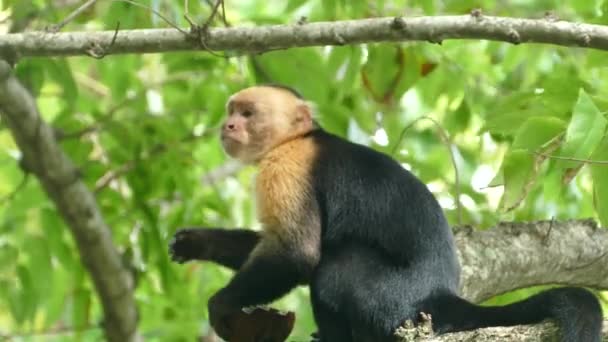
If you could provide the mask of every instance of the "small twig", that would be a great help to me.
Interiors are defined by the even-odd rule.
[[[223,0],[216,0],[216,2],[214,6],[212,7],[212,11],[205,23],[204,22],[203,26],[206,30],[210,25],[212,21],[215,17],[217,14],[218,10],[220,6],[223,2]]]
[[[168,19],[161,13],[155,10],[149,6],[132,0],[110,0],[113,1],[120,2],[124,2],[135,6],[149,10],[151,12],[167,23],[168,25],[182,33],[188,36],[188,32],[185,31]]]
[[[608,165],[608,161],[604,160],[594,160],[584,159],[569,157],[565,157],[552,155],[539,152],[531,151],[530,153],[544,157],[552,159],[579,162],[587,163],[591,164]]]
[[[64,20],[57,24],[51,26],[46,30],[49,32],[55,33],[59,31],[66,25],[89,8],[94,5],[97,0],[90,0],[80,6],[65,18]]]
[[[549,238],[553,229],[554,224],[555,220],[555,217],[553,216],[550,221],[549,223],[549,227],[546,233],[543,237],[541,241],[541,244],[545,247],[548,243]]]
[[[197,26],[191,18],[189,14],[189,4],[188,0],[184,0],[184,19],[189,23],[191,31],[193,31],[196,26],[197,28]]]
[[[111,41],[107,47],[103,47],[98,44],[93,44],[87,51],[88,55],[90,56],[97,59],[101,59],[103,58],[108,54],[115,43],[117,38],[120,26],[120,22],[117,22],[117,23],[113,37]]]
[[[95,195],[96,194],[109,185],[113,181],[132,170],[135,165],[135,161],[131,160],[115,169],[116,170],[111,170],[106,173],[96,181],[94,191]]]
[[[230,27],[231,26],[228,22],[226,18],[225,4],[223,0],[219,1],[221,2],[222,16],[222,20],[223,22],[226,27]]]
[[[207,46],[205,37],[208,33],[209,26],[214,18],[217,14],[220,4],[222,5],[222,9],[224,9],[223,4],[223,0],[217,0],[215,4],[213,4],[212,8],[212,12],[207,19],[203,25],[198,25],[191,20],[188,13],[187,6],[186,8],[186,12],[183,17],[187,20],[190,25],[190,34],[195,36],[197,42],[209,53],[217,57],[226,58],[230,57],[226,54],[220,54],[212,50]],[[226,24],[225,14],[224,12],[224,21]],[[187,5],[187,2],[184,4]]]
[[[460,199],[461,192],[460,189],[459,171],[457,166],[452,143],[443,127],[434,119],[428,116],[424,116],[416,119],[404,128],[401,133],[398,140],[395,145],[391,154],[394,155],[396,151],[400,145],[407,131],[420,121],[424,119],[431,121],[435,125],[438,130],[440,135],[448,150],[454,169],[456,200],[457,211],[458,225],[462,225],[462,207]]]

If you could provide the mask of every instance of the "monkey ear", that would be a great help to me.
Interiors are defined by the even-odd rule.
[[[297,113],[297,121],[306,123],[308,122],[312,122],[313,112],[312,108],[310,104],[304,101],[300,101],[297,105],[296,109]]]

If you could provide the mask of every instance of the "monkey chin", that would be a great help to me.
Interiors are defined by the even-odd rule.
[[[222,137],[221,143],[224,151],[228,156],[245,164],[255,164],[259,158],[257,156],[258,154],[251,151],[248,145],[236,139],[229,137]]]

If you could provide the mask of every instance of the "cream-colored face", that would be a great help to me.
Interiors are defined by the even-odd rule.
[[[313,125],[309,106],[305,102],[284,89],[266,86],[260,86],[245,89],[231,96],[226,105],[227,117],[222,127],[221,139],[224,150],[232,157],[247,163],[254,163],[258,161],[270,150],[282,142],[290,138],[309,131]]]

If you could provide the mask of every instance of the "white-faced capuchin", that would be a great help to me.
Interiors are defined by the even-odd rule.
[[[210,299],[208,305],[210,323],[220,336],[230,336],[230,328],[225,318],[244,307],[267,304],[281,297],[298,285],[310,285],[313,311],[320,340],[324,342],[393,341],[395,330],[407,319],[420,323],[420,312],[431,314],[433,330],[438,334],[494,326],[506,326],[535,323],[552,318],[561,328],[561,342],[601,342],[602,313],[598,300],[591,292],[580,288],[555,288],[506,306],[484,308],[458,297],[460,271],[451,230],[437,201],[424,184],[390,157],[365,146],[352,143],[325,131],[313,120],[311,106],[293,89],[278,84],[247,88],[231,96],[227,104],[227,118],[222,128],[221,139],[225,151],[233,158],[259,166],[256,184],[258,214],[263,230],[194,228],[178,230],[169,247],[174,261],[209,260],[234,269],[236,273],[229,283]]]

